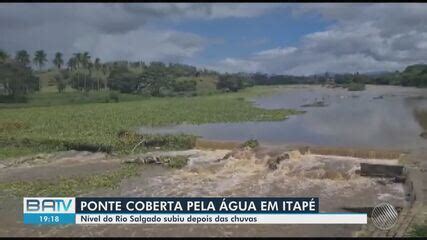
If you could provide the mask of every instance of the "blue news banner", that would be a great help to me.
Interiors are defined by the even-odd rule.
[[[304,198],[258,197],[250,197],[246,198],[238,197],[224,198],[220,197],[210,198],[175,198],[171,197],[153,198],[76,198],[69,197],[65,198],[49,197],[42,198],[34,197],[23,198],[24,224],[147,224],[367,224],[367,214],[351,213],[319,213],[319,199],[314,197]]]

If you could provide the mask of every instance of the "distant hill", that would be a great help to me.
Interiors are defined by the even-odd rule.
[[[411,65],[406,67],[404,71],[401,73],[410,74],[425,74],[427,70],[427,64],[414,64],[416,65]]]
[[[417,64],[415,65],[411,65],[405,68],[403,72],[399,74],[400,81],[402,85],[407,86],[427,87],[427,64]]]

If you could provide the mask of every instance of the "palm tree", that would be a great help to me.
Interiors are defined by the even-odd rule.
[[[63,59],[62,58],[62,53],[58,52],[55,53],[55,59],[54,57],[53,62],[58,69],[61,69],[61,67],[64,63]]]
[[[83,67],[86,68],[87,68],[89,64],[91,61],[91,57],[88,52],[83,52],[85,53],[81,54],[81,62]]]
[[[91,57],[88,52],[83,52],[85,53],[81,54],[81,61],[83,68],[84,68],[88,69],[89,73],[90,76],[91,74],[91,67],[92,65],[90,57],[91,59]],[[86,87],[87,77],[85,74],[84,83],[84,88],[86,91]]]
[[[107,74],[109,71],[109,66],[105,63],[101,65],[101,69],[103,74],[106,75],[107,75]],[[104,80],[104,89],[107,89],[108,87],[108,77],[105,77]]]
[[[37,51],[36,51],[34,56],[33,61],[37,66],[38,64],[39,70],[41,70],[47,60],[47,58],[46,54],[43,50],[39,50]]]
[[[30,56],[26,50],[21,50],[16,53],[15,60],[19,63],[25,66],[29,65],[30,63]]]
[[[71,59],[70,57],[67,63],[67,66],[70,71],[72,71],[76,69],[76,65],[77,65],[76,59],[75,57],[71,57]]]
[[[72,58],[73,60],[74,69],[76,70],[77,78],[77,82],[78,80],[76,87],[77,85],[77,89],[79,89],[80,81],[80,74],[79,70],[81,66],[82,67],[83,58],[83,54],[81,53],[74,53]]]
[[[8,55],[4,50],[0,49],[0,62],[2,62],[6,61],[9,57]]]
[[[96,58],[94,64],[95,69],[98,71],[99,71],[101,67],[100,58]]]
[[[97,72],[98,76],[97,74],[97,89],[99,92],[100,88],[100,81],[99,72],[102,66],[101,65],[100,58],[96,58],[94,62],[94,67]]]
[[[74,53],[73,56],[75,60],[75,68],[77,69],[81,67],[82,65],[82,53]]]
[[[70,57],[67,63],[68,70],[72,72],[73,70],[74,72],[77,68],[77,59],[74,57]],[[72,86],[76,86],[74,82],[74,77],[72,77],[72,82],[73,80]]]

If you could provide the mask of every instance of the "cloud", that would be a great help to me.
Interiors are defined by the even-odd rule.
[[[81,24],[104,33],[123,33],[137,29],[143,26],[147,21],[163,19],[171,20],[188,19],[209,19],[247,17],[252,17],[260,15],[277,8],[278,4],[258,4],[194,3],[59,3],[55,4],[49,3],[9,3],[0,5],[0,28],[19,28],[26,29],[45,24],[54,22],[65,26],[69,24]]]
[[[240,71],[294,74],[307,74],[329,72],[363,72],[401,69],[407,65],[426,61],[427,52],[427,5],[411,3],[391,4],[345,4],[341,3],[321,4],[278,4],[217,3],[44,3],[8,3],[0,5],[0,47],[12,54],[17,50],[26,49],[32,52],[44,48],[50,57],[57,51],[62,51],[67,58],[74,52],[89,51],[95,57],[99,57],[105,60],[143,60],[178,61],[193,60],[210,45],[228,44],[223,36],[204,38],[193,33],[175,30],[160,26],[181,21],[194,21],[230,18],[250,18],[260,16],[282,8],[290,9],[295,17],[317,16],[329,20],[332,24],[325,30],[311,33],[304,36],[294,45],[279,45],[253,53],[248,57],[230,58],[227,52],[222,53],[224,59],[205,67],[210,67],[221,71],[236,72]],[[259,39],[247,39],[241,46],[247,48],[258,48],[275,42],[261,36]]]
[[[294,16],[301,16],[305,14],[316,14],[334,22],[327,30],[305,35],[296,46],[287,46],[255,52],[249,57],[242,59],[227,58],[211,66],[217,70],[235,72],[242,71],[275,73],[280,74],[309,74],[329,72],[366,72],[388,70],[399,70],[408,65],[427,61],[427,25],[423,23],[427,22],[427,4],[407,4],[304,4],[294,6],[293,11]]]
[[[175,31],[171,29],[155,29],[148,23],[155,23],[159,21],[178,21],[185,20],[248,17],[257,16],[277,7],[273,4],[249,4],[175,3],[56,3],[10,3],[0,5],[0,47],[12,54],[17,50],[24,49],[34,52],[39,49],[44,49],[50,57],[57,51],[63,51],[66,57],[75,52],[84,51],[89,51],[93,56],[108,60],[126,59],[131,60],[143,60],[178,61],[193,56],[201,51],[208,44],[219,44],[222,39],[205,39],[192,33]]]
[[[139,60],[151,61],[180,62],[183,58],[190,57],[202,50],[204,43],[204,39],[196,35],[189,33],[185,33],[173,31],[160,31],[145,29],[141,29],[121,34],[100,34],[85,36],[76,39],[73,46],[77,49],[88,50],[94,55],[106,61],[118,60],[141,61]]]

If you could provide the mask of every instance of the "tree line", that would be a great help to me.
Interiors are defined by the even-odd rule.
[[[325,84],[345,86],[350,90],[364,90],[364,84],[382,84],[423,87],[427,86],[427,65],[421,64],[408,66],[404,71],[371,75],[367,74],[352,73],[336,74],[329,73],[306,76],[282,75],[270,75],[262,73],[249,74],[245,73],[224,73],[203,69],[199,69],[193,66],[183,64],[155,62],[146,63],[142,61],[131,62],[127,61],[102,62],[100,58],[92,58],[89,52],[74,53],[66,62],[61,52],[56,52],[50,60],[55,69],[54,80],[59,92],[63,92],[68,87],[82,92],[108,90],[115,90],[123,93],[144,94],[152,96],[187,95],[195,95],[197,86],[204,76],[209,76],[216,79],[216,89],[222,91],[238,91],[246,87],[257,85],[295,84]],[[26,50],[17,51],[13,57],[4,51],[0,49],[0,96],[6,96],[14,98],[18,98],[32,92],[40,90],[40,74],[35,74],[35,70],[41,72],[48,62],[48,57],[44,50],[35,51],[32,57]],[[31,67],[31,62],[35,68]]]
[[[154,96],[161,96],[176,93],[195,93],[197,81],[193,79],[202,76],[211,75],[216,76],[218,73],[204,69],[200,70],[195,67],[183,64],[165,64],[161,62],[152,62],[148,64],[141,61],[137,62],[119,61],[102,63],[100,57],[93,60],[89,52],[75,53],[65,62],[62,52],[56,52],[51,61],[55,69],[54,80],[59,92],[63,92],[68,87],[84,92],[106,90],[115,90],[125,93],[145,93]],[[24,50],[17,51],[13,58],[4,51],[0,50],[0,95],[13,96],[20,96],[40,89],[40,79],[31,67],[31,62],[40,73],[48,61],[46,53],[42,50],[36,51],[32,59],[29,53]]]

